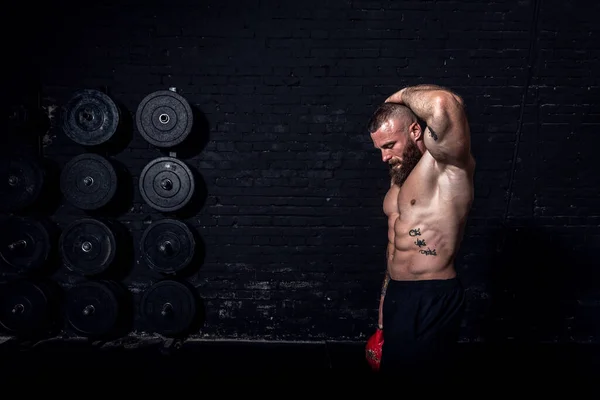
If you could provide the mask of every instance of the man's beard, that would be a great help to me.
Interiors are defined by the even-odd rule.
[[[397,163],[390,164],[390,175],[395,185],[401,186],[410,174],[421,158],[422,154],[420,150],[417,145],[413,142],[409,140],[403,153],[402,160],[402,164],[400,168],[393,168]]]

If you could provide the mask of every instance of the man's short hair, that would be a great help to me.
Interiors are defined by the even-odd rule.
[[[407,127],[414,122],[419,122],[418,118],[411,109],[406,106],[396,103],[387,102],[382,104],[377,108],[368,122],[367,128],[370,134],[378,130],[384,122],[394,117],[406,122],[406,127]]]

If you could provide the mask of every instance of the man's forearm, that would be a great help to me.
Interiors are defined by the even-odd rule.
[[[409,92],[409,95],[414,94],[426,92],[437,91],[442,91],[451,94],[458,103],[463,107],[464,103],[462,97],[455,93],[451,90],[445,87],[440,86],[431,84],[423,84],[407,87],[405,92]]]
[[[384,298],[387,290],[388,284],[390,279],[389,272],[386,270],[383,283],[382,285],[381,294],[381,298]]]
[[[389,272],[386,270],[384,279],[381,290],[379,306],[379,315],[378,326],[381,330],[383,326],[383,304],[388,285],[390,279]]]
[[[440,92],[452,95],[455,101],[462,106],[464,105],[462,98],[445,87],[429,84],[424,84],[406,87],[395,93],[386,100],[386,102],[394,102],[406,105],[421,119],[428,122],[435,114],[438,110],[437,108],[439,104],[434,100],[439,97]]]

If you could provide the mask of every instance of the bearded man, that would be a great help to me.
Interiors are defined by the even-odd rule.
[[[452,367],[454,347],[457,343],[465,306],[464,290],[458,279],[455,258],[462,241],[466,222],[473,202],[475,160],[471,153],[470,130],[462,98],[448,89],[435,85],[419,85],[403,88],[389,97],[376,109],[367,126],[374,146],[381,151],[382,161],[389,164],[391,183],[383,202],[383,210],[388,219],[387,265],[379,303],[378,333],[383,337],[379,372],[392,372],[418,378]]]

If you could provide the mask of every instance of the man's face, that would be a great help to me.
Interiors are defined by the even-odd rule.
[[[372,133],[371,136],[375,147],[381,150],[382,156],[382,161],[389,164],[390,168],[390,175],[396,185],[402,185],[416,165],[422,156],[422,152],[410,135],[405,123],[396,119],[390,119],[383,124],[377,131]]]

